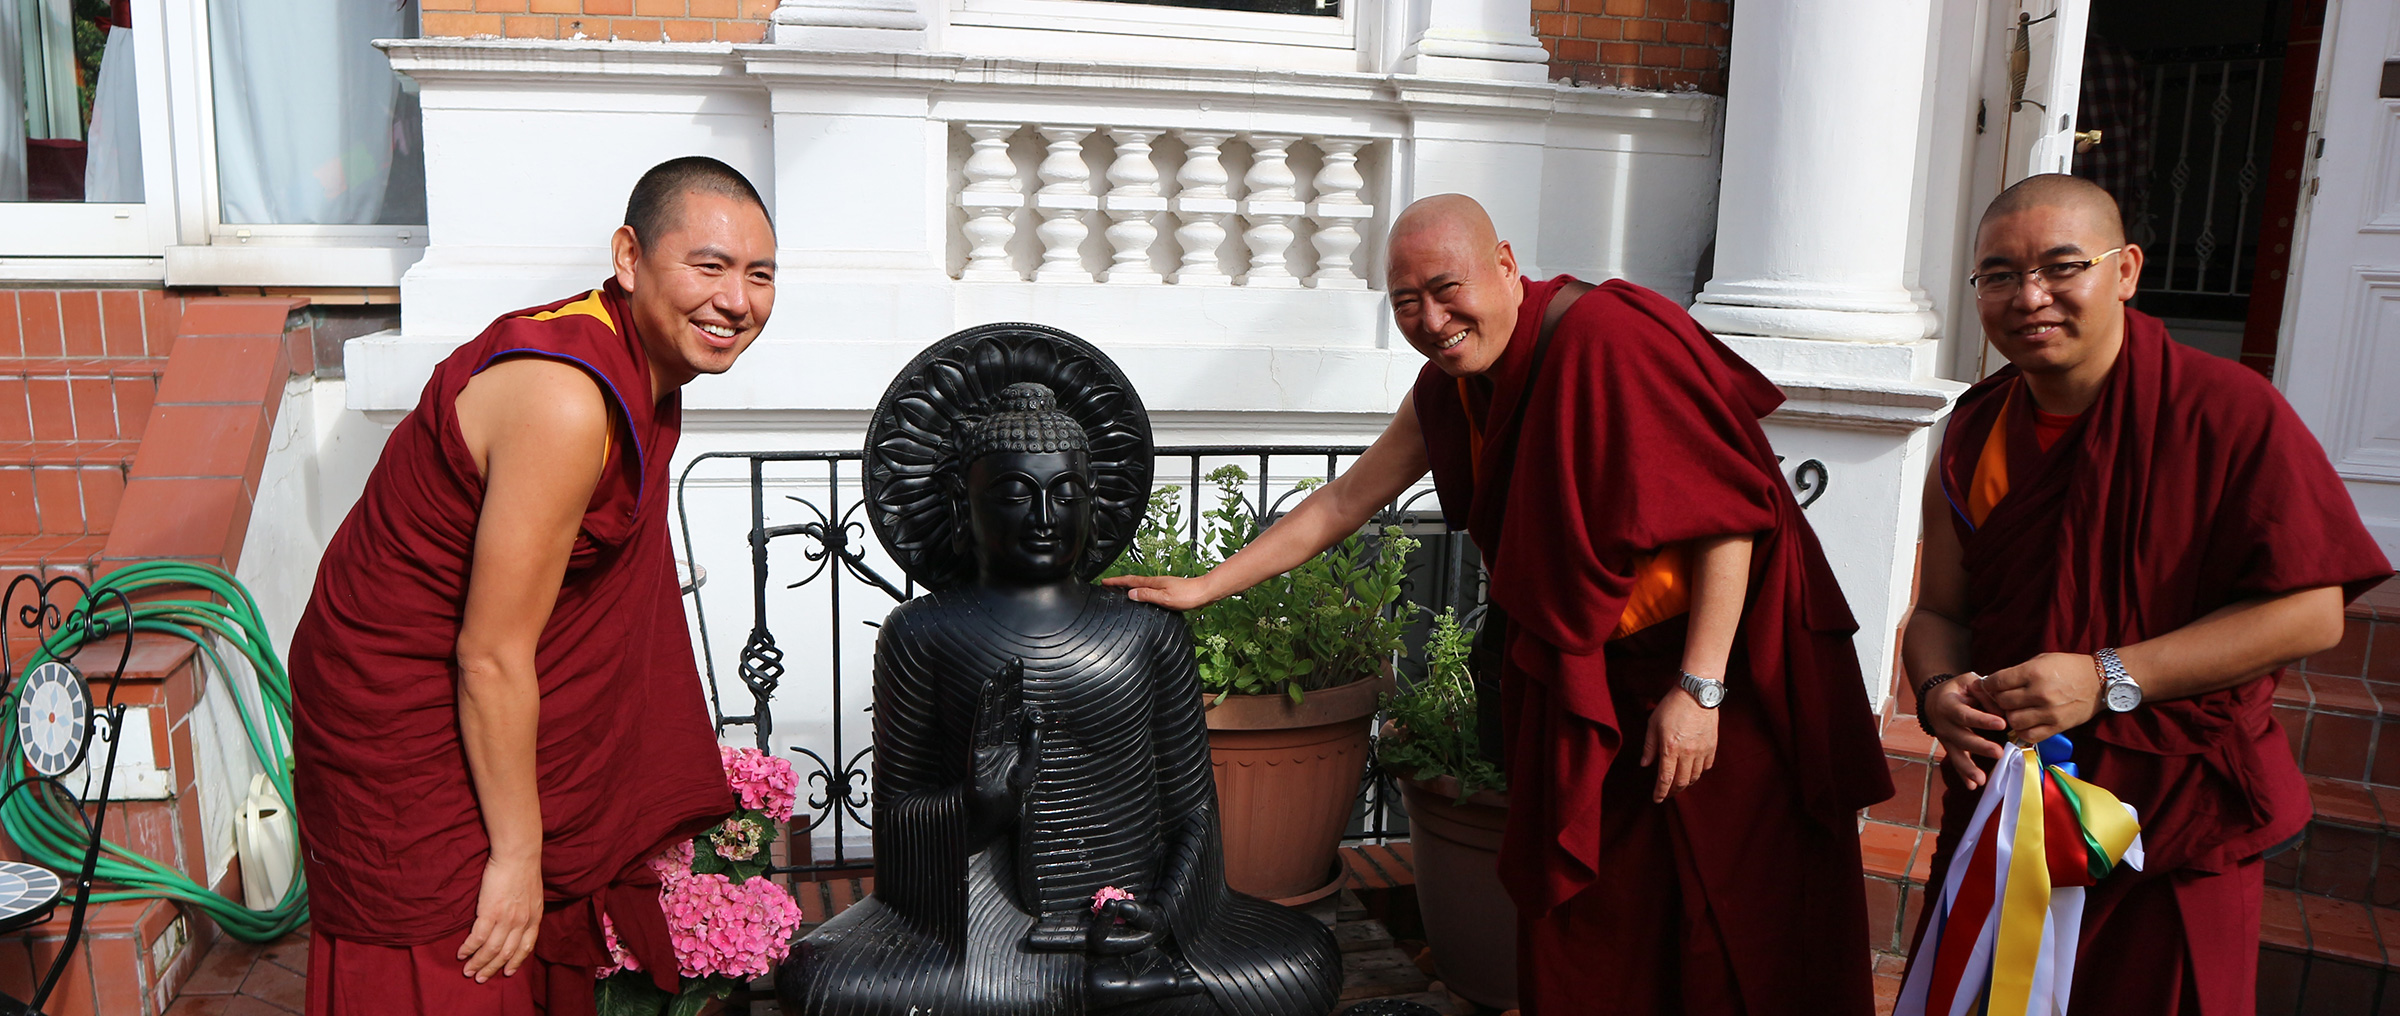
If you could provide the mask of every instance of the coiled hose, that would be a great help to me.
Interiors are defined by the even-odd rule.
[[[205,655],[235,706],[253,755],[286,803],[294,800],[291,779],[291,690],[288,676],[268,637],[255,600],[241,584],[220,568],[183,562],[159,561],[132,564],[101,579],[67,620],[30,658],[27,671],[45,661],[69,656],[82,643],[130,631],[169,635],[190,641]],[[307,921],[307,894],[303,870],[295,857],[293,881],[275,907],[260,912],[219,895],[172,868],[103,839],[95,878],[119,888],[92,893],[92,902],[155,898],[182,902],[203,911],[235,938],[248,942],[272,941]],[[0,826],[31,862],[65,874],[80,872],[89,844],[88,828],[76,804],[49,787],[37,785],[0,803]],[[30,775],[12,722],[0,743],[0,771],[11,784]],[[242,656],[255,674],[258,701],[245,701],[245,691],[220,656],[211,635]],[[24,683],[19,675],[0,715],[13,716]],[[96,768],[106,757],[96,742],[85,764]],[[177,590],[192,598],[171,598]],[[122,604],[132,602],[130,618]]]

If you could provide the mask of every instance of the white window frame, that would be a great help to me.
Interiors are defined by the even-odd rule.
[[[157,281],[162,277],[161,252],[174,239],[175,192],[169,116],[170,94],[163,0],[132,0],[136,95],[141,114],[139,131],[146,200],[126,203],[0,202],[0,279],[11,281]]]
[[[193,139],[176,151],[178,189],[190,202],[177,230],[181,241],[165,247],[165,280],[169,285],[396,288],[402,275],[426,251],[427,225],[303,225],[230,223],[223,221],[220,197],[207,1],[180,6],[185,16],[170,27],[169,47],[183,58],[178,91],[189,98],[177,106],[176,137]]]

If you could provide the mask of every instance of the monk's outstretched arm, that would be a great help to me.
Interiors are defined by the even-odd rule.
[[[1303,563],[1353,533],[1428,471],[1429,461],[1413,405],[1413,393],[1405,398],[1390,425],[1349,469],[1309,494],[1299,505],[1237,553],[1201,577],[1121,576],[1105,580],[1106,584],[1128,588],[1129,598],[1178,610],[1195,609],[1240,592]]]
[[[2343,636],[2342,589],[2336,585],[2243,600],[2224,607],[2168,634],[2116,649],[2128,676],[2141,686],[2145,703],[2198,695],[2242,684],[2304,657],[2334,647]],[[2035,742],[2087,721],[2101,709],[2103,683],[2092,655],[2049,652],[1991,675],[1987,686],[2019,739]]]
[[[535,661],[536,646],[556,601],[580,521],[600,477],[610,419],[596,383],[578,368],[554,361],[520,358],[492,366],[472,380],[455,401],[461,431],[485,478],[464,615],[456,649],[460,734],[491,849],[481,879],[475,922],[457,957],[479,983],[496,974],[513,975],[532,951],[543,909],[542,823],[536,755],[540,697]]]
[[[1930,472],[1926,482],[1917,597],[1904,628],[1902,656],[1911,696],[1916,696],[1925,682],[1938,675],[1955,675],[1924,693],[1914,707],[1945,748],[1945,760],[1969,788],[1980,787],[1986,775],[1972,760],[1976,756],[1998,758],[2004,749],[1976,731],[2005,729],[2006,720],[1986,710],[1976,696],[1980,677],[1971,672],[1970,631],[1963,620],[1966,616],[1963,548],[1951,518],[1948,499],[1941,494],[1939,472]]]

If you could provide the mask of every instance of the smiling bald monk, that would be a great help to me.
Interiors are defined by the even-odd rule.
[[[1983,334],[2010,363],[1961,397],[1927,482],[1919,593],[1905,632],[1904,658],[1924,727],[1946,747],[1941,829],[1929,885],[1941,884],[1986,775],[1976,762],[2002,753],[1984,731],[2031,743],[2065,731],[2082,776],[2138,809],[2147,861],[2141,872],[2120,869],[2088,892],[2070,1008],[2079,1013],[2221,1015],[2253,1011],[2265,853],[2297,836],[2312,814],[2306,785],[2269,706],[2283,665],[2338,643],[2344,603],[2392,574],[2321,448],[2279,394],[2252,370],[2172,342],[2159,320],[2125,306],[2136,293],[2144,252],[2126,240],[2115,201],[2093,183],[2048,174],[2011,186],[1986,211],[1977,230],[1974,287]]]
[[[289,656],[295,703],[296,795],[315,925],[305,1006],[309,1016],[592,1013],[595,968],[608,962],[602,916],[664,989],[674,990],[676,964],[647,859],[733,810],[696,673],[667,533],[668,466],[679,432],[681,387],[699,375],[727,371],[767,321],[774,297],[774,230],[758,193],[735,169],[693,156],[658,165],[639,180],[612,243],[613,275],[597,290],[504,316],[437,366],[416,408],[396,426],[358,503],[329,544]]]
[[[1429,362],[1383,435],[1351,467],[1206,576],[1119,578],[1135,598],[1184,610],[1201,606],[1297,565],[1353,531],[1430,470],[1448,524],[1468,531],[1485,556],[1491,600],[1507,622],[1484,630],[1502,651],[1503,729],[1511,801],[1499,868],[1519,912],[1519,994],[1525,1013],[1868,1014],[1873,1005],[1856,810],[1892,793],[1850,637],[1856,626],[1758,422],[1783,399],[1774,386],[1662,296],[1623,281],[1527,280],[1479,204],[1461,195],[1420,200],[1396,220],[1389,244],[1388,290],[1397,327]]]

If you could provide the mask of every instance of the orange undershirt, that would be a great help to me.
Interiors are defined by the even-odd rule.
[[[2004,499],[2009,489],[2007,438],[2010,415],[2014,408],[2013,390],[1984,442],[1968,490],[1967,513],[1972,526],[1980,527],[1996,505]],[[2033,413],[2034,435],[2039,449],[2046,453],[2079,418],[2081,414],[2056,414],[2029,407]]]
[[[1612,640],[1626,637],[1658,623],[1687,613],[1689,609],[1688,550],[1684,544],[1675,544],[1653,553],[1636,556],[1634,563],[1634,582],[1618,625],[1611,636]],[[1479,402],[1467,378],[1457,378],[1458,391],[1469,427],[1471,457],[1478,486],[1482,483],[1484,433],[1481,426],[1482,414],[1476,411]]]

